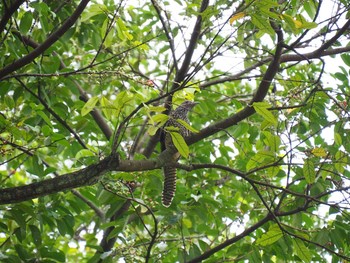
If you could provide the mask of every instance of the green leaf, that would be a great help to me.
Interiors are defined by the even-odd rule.
[[[255,168],[271,163],[275,160],[275,155],[273,152],[264,150],[258,152],[253,156],[249,160],[246,165],[246,170],[249,171]]]
[[[296,254],[302,261],[307,262],[305,263],[311,262],[312,256],[311,252],[310,254],[310,249],[306,247],[303,241],[299,239],[292,239],[293,247],[294,250]]]
[[[75,156],[76,160],[78,160],[85,157],[91,157],[96,155],[91,151],[87,149],[83,149],[79,151]]]
[[[283,235],[283,233],[277,224],[274,224],[270,226],[269,230],[265,233],[259,238],[256,240],[257,245],[265,246],[270,245],[279,240]]]
[[[344,173],[345,168],[347,164],[348,160],[347,154],[341,151],[337,151],[335,155],[335,159],[334,164],[335,169],[341,174]]]
[[[41,235],[41,233],[39,229],[34,225],[29,225],[29,226],[33,240],[33,241],[36,246],[40,246],[42,242]]]
[[[316,174],[314,164],[310,159],[306,159],[304,162],[303,168],[303,172],[305,179],[308,184],[310,184],[314,183],[316,178]]]
[[[275,116],[267,109],[271,107],[271,106],[269,103],[265,102],[254,102],[253,105],[254,108],[257,113],[257,114],[261,115],[264,119],[273,124],[276,126],[277,124],[277,120]]]
[[[42,111],[37,111],[37,114],[42,117],[42,118],[45,122],[45,123],[51,127],[52,127],[52,125],[51,121],[47,115]]]
[[[169,116],[165,114],[157,114],[152,116],[148,114],[149,115],[149,119],[148,123],[152,124],[151,125],[148,129],[148,131],[149,135],[154,136],[157,131],[159,128],[163,127],[166,122],[169,118]]]
[[[92,4],[92,5],[88,7],[86,11],[84,12],[83,13],[81,17],[81,22],[87,22],[91,18],[97,15],[102,14],[104,14],[109,11],[108,10],[106,6],[102,4]]]
[[[18,255],[23,261],[27,261],[30,257],[30,255],[23,245],[19,244],[15,244],[14,247]]]
[[[32,21],[33,17],[31,12],[25,12],[21,20],[20,24],[19,29],[21,33],[21,34],[26,35],[28,34],[30,29],[32,25]]]
[[[116,110],[116,116],[120,116],[119,115],[123,108],[124,111],[127,105],[128,105],[135,100],[135,97],[128,91],[122,91],[120,92],[119,92],[114,103]]]
[[[66,262],[65,252],[64,254],[64,252],[59,250],[60,251],[51,251],[46,247],[41,247],[40,250],[40,255],[44,258],[52,259],[59,262]]]
[[[150,136],[151,136],[155,135],[157,131],[160,127],[157,126],[153,126],[153,125],[149,127],[147,131]]]
[[[171,132],[169,131],[170,134],[174,145],[178,151],[183,157],[188,158],[189,154],[189,148],[184,139],[178,132]],[[167,128],[169,128],[168,126]]]
[[[304,1],[303,4],[305,10],[311,19],[314,19],[317,9],[317,4],[316,6],[315,0],[311,0],[307,1]]]
[[[350,55],[348,54],[342,54],[341,57],[344,63],[348,66],[350,66]]]
[[[86,102],[81,111],[81,115],[84,116],[88,114],[89,112],[93,110],[95,106],[98,101],[99,100],[97,96],[93,96],[95,97],[92,97]]]

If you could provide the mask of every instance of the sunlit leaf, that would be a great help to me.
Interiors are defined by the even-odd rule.
[[[324,148],[315,148],[311,150],[311,153],[317,157],[326,157],[327,155],[327,153]]]
[[[183,157],[188,158],[189,154],[189,148],[184,139],[178,132],[169,132],[171,136],[172,140],[172,141],[174,145],[178,151]]]
[[[118,37],[122,40],[129,39],[127,40],[132,40],[133,38],[133,37],[128,31],[128,30],[126,26],[121,18],[118,18],[117,21],[117,27]]]
[[[91,97],[85,104],[81,110],[82,117],[83,116],[84,116],[88,114],[89,112],[93,110],[95,106],[98,101],[99,100],[97,96],[93,96],[95,97]]]
[[[272,36],[273,35],[276,33],[274,31],[267,19],[265,19],[261,17],[257,14],[252,14],[251,16],[251,20],[253,24],[257,26],[263,33],[267,33]]]
[[[237,13],[230,18],[229,21],[230,25],[232,25],[234,21],[235,21],[244,17],[245,15],[245,13],[244,12],[241,12]]]
[[[197,130],[191,126],[185,121],[181,119],[176,119],[176,121],[186,128],[188,130],[193,133],[198,133],[198,130]]]
[[[102,111],[108,120],[114,119],[112,117],[117,115],[117,110],[113,103],[114,102],[112,102],[104,96],[102,98],[101,96],[100,102],[102,109]]]
[[[90,18],[100,14],[105,14],[108,10],[106,6],[102,4],[91,4],[86,11],[82,14],[81,21],[84,22],[88,21]]]
[[[264,102],[256,102],[252,104],[256,112],[260,115],[266,120],[275,125],[277,125],[277,118],[267,109],[271,107],[272,106],[268,103]]]
[[[314,164],[310,159],[306,159],[304,162],[303,168],[303,172],[305,179],[308,184],[310,184],[314,183],[316,178],[316,174]]]
[[[295,238],[293,239],[292,239],[294,251],[299,258],[305,262],[311,262],[312,256],[311,252],[310,254],[310,249],[306,247],[303,241],[299,239]]]
[[[271,225],[268,231],[261,236],[261,237],[257,239],[256,243],[257,245],[266,246],[270,245],[277,241],[281,238],[283,237],[283,233],[277,224],[273,224],[275,225]]]

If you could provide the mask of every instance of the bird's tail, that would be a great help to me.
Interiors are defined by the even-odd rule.
[[[163,168],[164,172],[164,185],[162,195],[162,203],[165,207],[169,207],[171,204],[175,194],[176,186],[176,168],[173,166],[166,166]]]

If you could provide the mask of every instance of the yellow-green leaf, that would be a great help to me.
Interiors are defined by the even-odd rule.
[[[305,179],[308,184],[311,184],[315,182],[316,175],[315,168],[313,163],[310,159],[306,159],[303,166],[303,171]]]
[[[336,132],[334,134],[334,139],[335,143],[337,146],[341,146],[342,144],[342,139],[340,134]]]
[[[283,233],[277,224],[273,224],[275,225],[270,226],[269,230],[259,238],[256,240],[257,245],[265,246],[270,245],[279,240],[283,235]]]
[[[276,33],[274,31],[273,29],[268,21],[268,19],[266,19],[256,14],[252,14],[251,17],[251,22],[260,29],[263,33],[267,33],[272,36]]]
[[[305,262],[311,262],[312,256],[309,249],[307,248],[302,240],[298,239],[292,239],[293,247],[293,249],[298,257]]]
[[[232,25],[234,21],[235,21],[244,17],[245,15],[245,13],[244,12],[241,12],[237,13],[230,18],[229,21],[230,25]]]
[[[127,28],[123,21],[122,22],[121,18],[118,18],[116,25],[117,29],[118,37],[122,40],[129,39],[127,40],[132,40],[133,38],[133,36],[129,33]]]
[[[171,137],[174,145],[182,157],[188,158],[189,154],[189,148],[184,139],[178,132],[170,132]]]
[[[102,25],[100,33],[101,33],[101,38],[104,39],[104,45],[106,48],[110,47],[113,43],[114,38],[113,31],[114,29],[109,27],[109,18],[106,18],[103,24]],[[107,37],[106,35],[107,33]]]
[[[151,136],[155,135],[157,131],[159,128],[158,126],[153,126],[153,125],[149,127],[147,131],[150,136]]]
[[[192,221],[186,218],[183,218],[182,221],[183,225],[187,228],[191,228],[192,226]]]
[[[334,166],[337,171],[342,174],[343,173],[348,162],[348,159],[347,154],[341,151],[338,151],[335,155],[335,157]]]
[[[156,112],[162,112],[166,110],[167,109],[163,106],[149,106],[148,109],[149,107],[149,111]]]
[[[151,117],[153,122],[155,123],[159,123],[159,122],[164,124],[167,120],[168,120],[169,116],[165,114],[160,113],[162,114],[157,114]]]
[[[253,103],[253,105],[254,108],[257,113],[257,114],[261,115],[264,119],[268,121],[274,125],[277,125],[277,118],[267,109],[271,107],[271,106],[269,103],[265,102],[257,102]]]
[[[151,136],[155,134],[157,130],[165,124],[169,117],[168,115],[164,114],[156,114],[158,115],[150,116],[149,114],[150,120],[149,118],[149,123],[153,125],[149,127],[148,130],[149,135],[151,135]]]
[[[81,115],[84,116],[88,114],[89,112],[93,110],[95,106],[98,101],[98,97],[94,96],[95,97],[92,97],[86,102],[81,111]]]
[[[51,127],[52,127],[52,125],[51,121],[47,115],[42,111],[38,111],[37,114],[42,117],[42,118],[45,122],[47,124]]]
[[[114,102],[115,107],[116,109],[116,113],[114,113],[118,116],[123,109],[124,111],[126,107],[135,97],[128,91],[122,91],[120,92],[119,92]]]
[[[315,147],[317,148],[315,148],[310,152],[317,157],[326,157],[327,155],[327,153],[324,148]]]
[[[188,123],[181,119],[176,119],[176,121],[186,128],[188,130],[194,133],[198,133],[198,130],[197,130],[188,124]]]
[[[100,103],[102,107],[102,111],[107,119],[110,120],[111,120],[112,116],[117,115],[117,110],[112,102],[107,99],[107,98],[103,96],[100,100]]]

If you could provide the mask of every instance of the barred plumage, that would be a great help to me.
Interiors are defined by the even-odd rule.
[[[175,195],[176,187],[176,168],[173,166],[166,166],[163,168],[164,176],[164,185],[162,195],[162,203],[165,207],[169,207]]]
[[[184,137],[189,136],[190,132],[182,125],[176,120],[180,119],[188,123],[189,121],[187,117],[188,113],[197,103],[189,101],[185,101],[169,115],[169,119],[165,125],[167,127],[173,126],[179,128],[179,133]],[[175,165],[171,164],[169,165],[165,165],[163,169],[164,173],[164,185],[162,195],[162,204],[166,207],[170,206],[175,194],[176,186],[176,170]],[[164,133],[161,140],[162,146],[162,150],[172,147],[173,148],[175,147],[172,141],[170,133]],[[181,155],[177,152],[174,159],[178,159]]]

